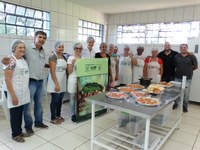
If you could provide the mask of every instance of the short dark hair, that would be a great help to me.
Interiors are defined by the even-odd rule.
[[[44,35],[47,39],[47,35],[46,32],[42,31],[36,31],[34,36],[36,37],[36,36],[40,34],[40,35]]]
[[[184,44],[180,44],[180,47],[184,45],[188,48],[188,44],[182,43]]]

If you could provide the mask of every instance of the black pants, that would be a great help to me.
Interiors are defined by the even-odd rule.
[[[12,137],[14,137],[19,136],[22,132],[22,127],[21,129],[22,123],[22,119],[23,107],[24,105],[16,107],[13,108],[10,108],[10,121],[12,133]]]

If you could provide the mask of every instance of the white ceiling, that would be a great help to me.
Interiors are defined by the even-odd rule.
[[[200,0],[68,0],[70,1],[84,6],[98,11],[106,14],[110,14],[127,12],[140,11],[148,10],[159,9],[168,8],[185,6],[192,5],[200,4]]]

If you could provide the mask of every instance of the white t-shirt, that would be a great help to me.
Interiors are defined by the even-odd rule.
[[[81,58],[82,57],[83,58],[95,58],[95,52],[92,48],[91,52],[88,48],[84,48],[86,49],[83,49]]]

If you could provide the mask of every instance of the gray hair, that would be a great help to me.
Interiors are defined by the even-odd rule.
[[[54,45],[54,50],[55,50],[61,45],[62,45],[65,46],[63,45],[65,44],[60,41],[56,41]]]
[[[109,47],[109,48],[113,46],[114,49],[115,47],[115,45],[111,43],[110,43],[108,47]]]
[[[88,37],[87,38],[86,42],[89,43],[89,41],[93,40],[95,43],[95,41],[94,37],[90,36]]]
[[[100,48],[104,45],[108,46],[107,45],[106,42],[102,42],[99,47]]]
[[[79,46],[83,49],[83,47],[81,43],[75,43],[73,47],[74,51],[78,45]]]
[[[25,45],[24,41],[17,39],[15,39],[11,44],[11,48],[12,52],[15,52],[16,48],[18,45],[18,44],[23,43]]]
[[[124,48],[130,49],[129,45],[124,45]]]

